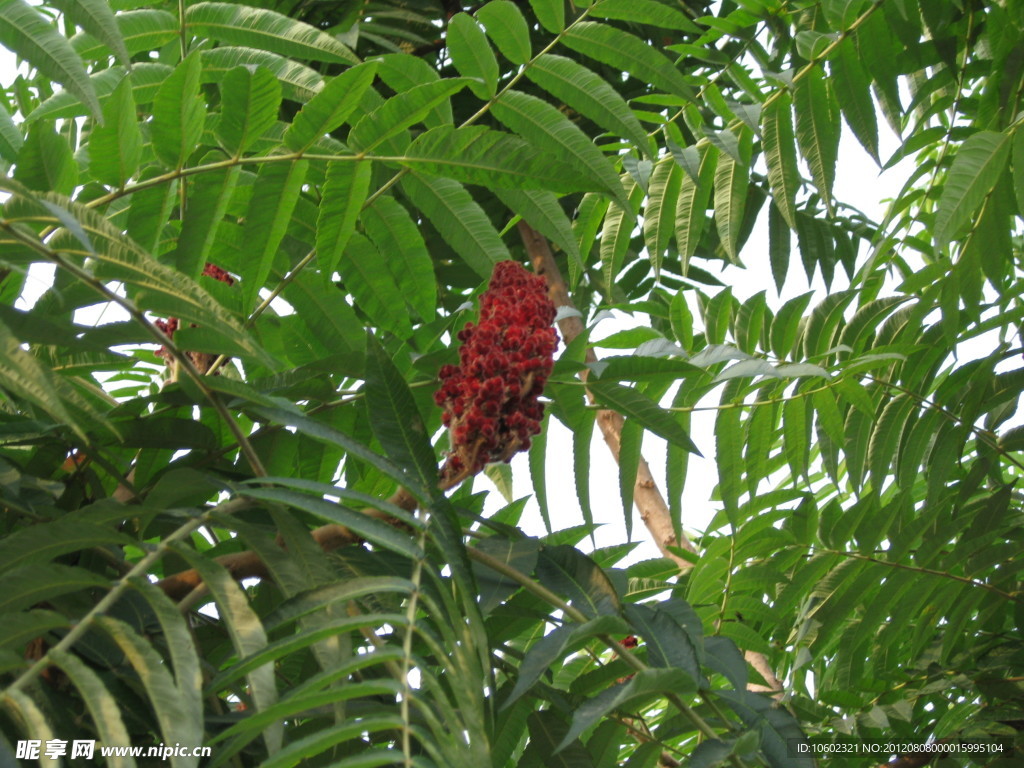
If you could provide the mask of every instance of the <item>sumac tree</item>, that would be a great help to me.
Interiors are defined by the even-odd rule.
[[[0,46],[9,51],[0,98],[0,751],[30,758],[34,741],[73,763],[72,741],[144,748],[179,745],[172,766],[814,766],[801,745],[859,740],[950,747],[940,765],[1019,765],[1024,718],[1021,455],[1024,6],[1019,0],[539,0],[478,3],[324,0],[190,2],[0,0]],[[914,159],[902,190],[878,218],[853,209],[836,177],[845,135],[883,168]],[[631,543],[595,548],[587,535],[617,517],[620,500],[629,531],[634,504],[662,558],[630,560]],[[691,455],[714,455],[717,475],[709,522],[682,504]],[[589,488],[595,427],[618,460],[620,498],[593,503]],[[525,499],[493,500],[513,472],[528,474],[547,532],[521,529]],[[929,756],[852,753],[849,765],[923,765]],[[597,341],[592,327],[607,309],[632,315],[634,326]],[[713,434],[690,429],[694,412],[714,410]],[[750,291],[744,264],[775,281]],[[547,437],[554,422],[568,427],[572,446]],[[523,464],[488,463],[528,447]],[[97,753],[109,766],[150,763]]]

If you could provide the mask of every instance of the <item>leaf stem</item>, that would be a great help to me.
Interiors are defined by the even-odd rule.
[[[1024,604],[1024,597],[1020,594],[1010,593],[982,581],[968,577],[960,576],[948,572],[919,566],[914,566],[899,562],[885,560],[855,552],[841,550],[823,549],[819,552],[869,562],[897,569],[935,576],[953,580],[989,591],[1007,600]]]
[[[1024,471],[1024,463],[1012,456],[999,442],[992,433],[976,426],[957,414],[919,394],[894,382],[876,378],[868,375],[864,377],[868,380],[881,386],[895,390],[917,401],[919,405],[935,410],[951,421],[962,426],[966,426],[978,439],[986,444],[1010,463]]]

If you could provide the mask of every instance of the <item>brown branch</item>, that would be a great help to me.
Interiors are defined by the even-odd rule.
[[[697,548],[684,534],[676,535],[668,506],[658,487],[647,462],[641,454],[639,459],[634,490],[634,503],[660,552],[679,566],[680,570],[688,570],[693,564],[673,552],[673,548],[682,548],[695,553]],[[564,279],[555,261],[549,244],[544,237],[522,220],[517,225],[535,272],[546,279],[549,289],[549,295],[556,307],[575,308]],[[619,461],[624,416],[615,411],[602,409],[597,412],[597,424],[616,462]],[[779,692],[784,688],[762,654],[746,650],[745,658],[764,680],[770,691]],[[557,321],[566,345],[583,333],[584,325],[579,316],[569,316]],[[586,353],[586,362],[597,362],[597,356],[589,347]],[[591,404],[596,400],[588,389],[586,395]],[[764,686],[752,685],[752,690],[764,690]],[[585,382],[587,372],[583,371],[580,375]]]
[[[683,534],[681,539],[676,536],[668,506],[657,485],[646,460],[640,456],[634,490],[634,502],[655,543],[664,556],[673,560],[683,570],[690,568],[691,563],[672,552],[671,548],[682,548],[696,553],[695,545]],[[518,228],[535,271],[546,279],[549,287],[549,295],[556,307],[575,308],[546,238],[523,221],[519,221]],[[597,424],[615,460],[619,461],[624,417],[616,411],[602,409],[597,412]],[[566,344],[570,343],[584,331],[583,321],[575,315],[558,320],[559,329]],[[597,356],[589,347],[586,353],[586,362],[597,362]],[[587,398],[593,404],[595,399],[588,389]],[[580,377],[585,381],[587,372],[583,371]]]

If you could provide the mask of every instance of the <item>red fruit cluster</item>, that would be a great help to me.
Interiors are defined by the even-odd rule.
[[[204,267],[202,274],[204,276],[209,276],[230,286],[234,284],[235,280],[227,271],[211,263],[207,262]]]
[[[476,474],[489,462],[509,460],[513,454],[528,447],[532,436],[539,433],[544,410],[539,398],[551,370],[558,337],[552,325],[557,311],[547,294],[545,279],[528,272],[516,262],[504,261],[496,264],[488,289],[482,296],[479,323],[470,322],[457,335],[461,342],[459,366],[446,365],[440,370],[441,387],[435,394],[435,402],[444,409],[443,424],[450,429],[451,450],[442,473],[442,479],[453,479]]]
[[[207,261],[202,272],[202,276],[209,276],[230,286],[234,284],[235,280],[227,271]],[[173,339],[173,335],[180,325],[179,319],[175,317],[170,317],[165,320],[159,319],[155,320],[154,324],[169,338]],[[160,357],[168,357],[168,352],[163,345],[157,353]]]

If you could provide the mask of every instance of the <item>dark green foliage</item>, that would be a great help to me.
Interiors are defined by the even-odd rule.
[[[940,765],[1015,765],[1024,746],[1021,391],[1024,186],[1024,6],[1016,0],[845,0],[699,3],[662,0],[493,0],[479,7],[448,2],[0,0],[0,45],[25,61],[25,71],[0,71],[0,714],[4,750],[25,739],[95,739],[106,746],[211,746],[210,766],[810,766],[791,750],[808,739],[986,744],[1002,752],[954,753]],[[563,345],[544,397],[573,442],[545,433],[534,441],[527,464],[548,536],[519,528],[527,501],[512,498],[514,466],[487,470],[509,503],[487,504],[471,484],[438,490],[436,472],[449,446],[431,395],[495,262],[531,259],[516,231],[521,220],[550,240],[586,330]],[[849,207],[841,179],[844,133],[884,167],[913,158],[906,185],[879,222]],[[663,547],[664,559],[627,560],[632,543],[584,551],[621,502],[631,536],[633,503],[697,548]],[[620,495],[591,492],[601,408],[627,417],[615,439]],[[697,520],[682,495],[698,456],[714,454],[718,477],[709,521]],[[651,509],[642,457],[663,438],[665,509]],[[629,313],[633,328],[590,335],[601,309]],[[764,284],[741,291],[741,265],[763,266]],[[781,697],[765,691],[764,668],[784,682]],[[819,290],[796,296],[800,268]],[[696,430],[706,409],[716,409],[709,435]],[[885,158],[890,127],[901,145]]]

